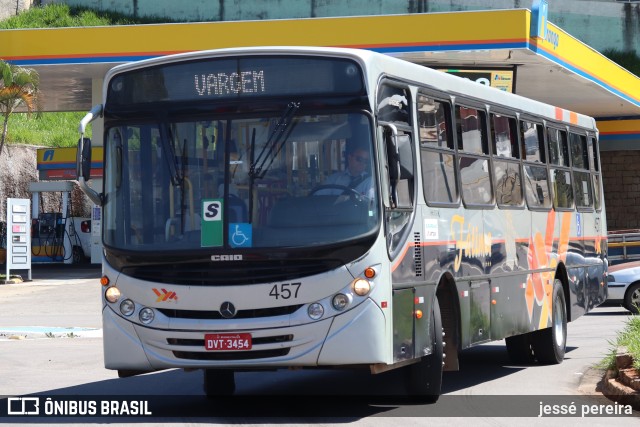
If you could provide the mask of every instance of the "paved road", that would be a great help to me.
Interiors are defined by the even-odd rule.
[[[33,282],[13,285],[0,285],[0,395],[17,396],[32,394],[44,396],[161,396],[170,415],[184,417],[165,425],[196,424],[200,422],[235,423],[262,423],[271,421],[264,416],[278,416],[291,423],[352,423],[366,425],[388,425],[390,421],[411,425],[456,425],[469,423],[471,416],[476,425],[513,425],[513,419],[500,416],[513,413],[526,416],[526,425],[536,425],[544,421],[536,417],[540,400],[547,404],[583,404],[611,405],[595,391],[598,377],[589,368],[602,359],[619,329],[623,328],[627,313],[618,307],[603,307],[569,325],[569,339],[566,359],[561,365],[525,367],[510,365],[502,341],[483,345],[462,353],[461,372],[445,372],[442,398],[436,405],[417,405],[392,396],[401,394],[396,372],[373,377],[364,372],[313,370],[309,371],[246,372],[237,374],[238,398],[232,401],[210,402],[203,397],[201,371],[170,370],[148,375],[122,379],[102,366],[99,267],[34,267]],[[582,419],[574,417],[549,419],[545,422],[562,421],[562,425],[640,425],[638,419],[614,417]],[[169,422],[157,410],[152,425]],[[84,424],[91,419],[76,419],[71,422]]]

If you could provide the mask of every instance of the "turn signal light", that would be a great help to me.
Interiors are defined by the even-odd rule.
[[[374,268],[373,267],[369,267],[364,270],[364,276],[369,279],[371,279],[375,277],[376,273]]]
[[[109,278],[105,275],[100,278],[100,282],[102,286],[108,286],[110,282]]]

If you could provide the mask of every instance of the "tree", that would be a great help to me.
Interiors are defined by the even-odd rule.
[[[0,59],[0,113],[3,117],[3,127],[0,136],[0,155],[1,157],[8,131],[8,122],[10,115],[20,107],[24,107],[29,114],[39,110],[38,103],[39,74],[34,70],[21,67],[12,64]]]

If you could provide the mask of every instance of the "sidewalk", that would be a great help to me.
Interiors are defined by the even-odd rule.
[[[80,265],[52,264],[34,264],[32,268],[32,281],[16,280],[6,284],[0,283],[0,302],[2,306],[0,313],[0,340],[12,339],[16,340],[46,338],[67,338],[102,337],[99,294],[100,290],[99,279],[102,270],[99,265],[84,264]],[[21,271],[23,278],[27,278],[26,271]]]
[[[32,264],[32,280],[28,281],[28,270],[11,270],[10,274],[11,278],[5,283],[0,279],[0,287],[4,284],[30,283],[58,281],[65,281],[79,279],[99,278],[101,273],[101,264],[76,264],[50,263],[52,264]],[[0,274],[6,275],[6,266],[0,263]]]

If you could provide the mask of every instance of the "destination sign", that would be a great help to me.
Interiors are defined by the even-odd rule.
[[[363,74],[359,65],[352,60],[340,58],[292,56],[253,56],[242,58],[213,58],[170,63],[162,65],[128,71],[115,75],[109,83],[106,103],[108,108],[113,107],[162,102],[213,100],[225,100],[255,97],[297,95],[351,95],[364,93]]]
[[[244,93],[264,93],[265,89],[264,70],[256,70],[252,71],[245,71],[238,73],[236,72],[228,74],[221,72],[216,74],[212,73],[205,75],[200,75],[196,74],[194,77],[195,89],[199,96],[210,95],[224,95]]]

